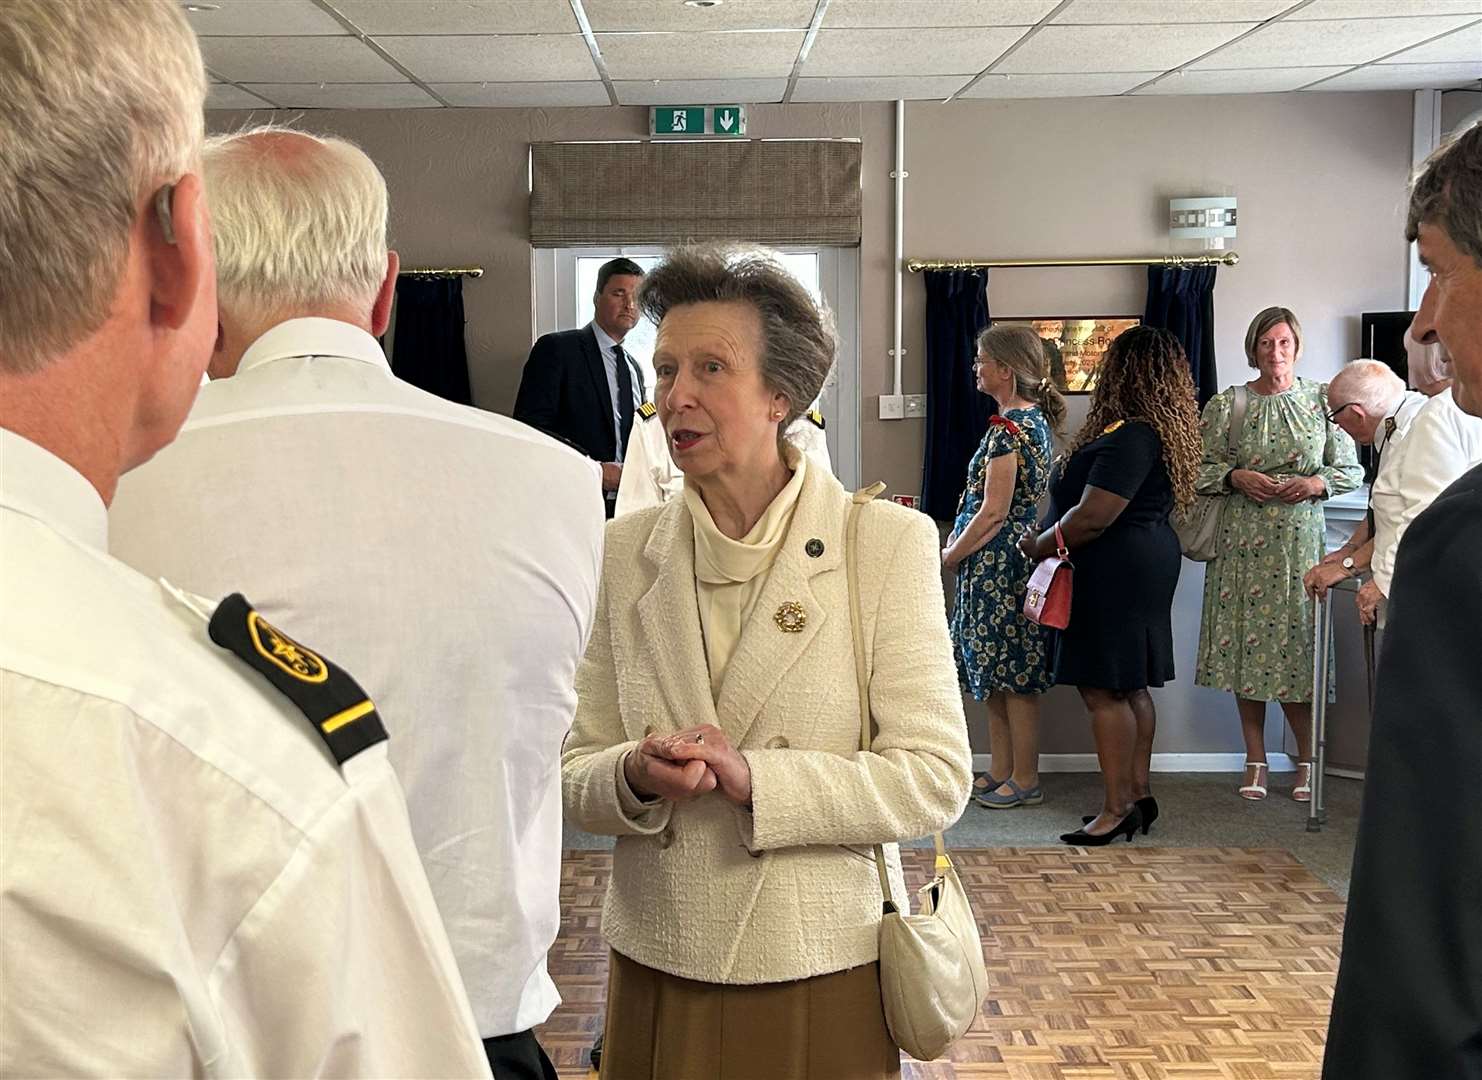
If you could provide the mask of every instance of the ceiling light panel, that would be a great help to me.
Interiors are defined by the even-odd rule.
[[[580,29],[568,0],[408,0],[332,0],[335,6],[364,32],[371,35],[478,35],[579,33]]]
[[[634,34],[610,33],[596,34],[598,44],[612,80],[703,79],[723,75],[733,78],[785,78],[790,74],[805,34],[801,31],[765,32],[738,31],[734,32],[696,33],[682,35],[638,33]]]
[[[1181,23],[1262,22],[1293,6],[1294,0],[1199,0],[1183,3],[1171,3],[1167,0],[1075,0],[1071,5],[1056,15],[1052,25],[1073,24],[1173,24]]]
[[[1243,40],[1200,61],[1193,67],[1221,69],[1290,65],[1353,65],[1365,63],[1455,29],[1470,20],[1466,15],[1298,22],[1282,21],[1268,25]]]
[[[678,2],[655,3],[651,0],[584,0],[583,7],[595,32],[638,31],[686,32],[724,30],[807,29],[816,6],[814,0],[736,0],[711,8],[698,9]]]
[[[1175,68],[1251,29],[1254,24],[1222,23],[1218,24],[1151,24],[1116,26],[1045,26],[994,71],[1013,74],[1164,71]]]
[[[185,10],[186,19],[199,36],[260,36],[264,35],[307,36],[338,36],[350,33],[341,24],[309,0],[208,0],[215,10],[195,11]]]
[[[731,102],[751,104],[780,102],[786,90],[787,78],[772,79],[706,80],[675,80],[654,82],[649,80],[615,82],[614,87],[622,105],[678,105],[705,102]]]
[[[795,86],[792,98],[792,102],[871,102],[901,100],[945,100],[968,82],[968,76],[947,76],[891,78],[801,78]]]
[[[441,107],[439,102],[413,83],[405,82],[398,84],[348,84],[342,83],[248,84],[248,89],[259,91],[285,108],[302,109],[400,109]]]
[[[580,35],[518,35],[514,36],[388,36],[377,38],[378,44],[423,82],[463,82],[590,81],[598,77],[585,41]]]
[[[818,35],[801,73],[807,77],[846,77],[974,75],[986,67],[1027,32],[1023,27],[987,27],[970,29],[822,30]]]
[[[1056,8],[1057,0],[925,0],[831,0],[822,25],[826,28],[920,28],[943,27],[1032,26]]]
[[[206,66],[227,80],[238,82],[273,82],[286,83],[309,82],[406,82],[405,77],[360,40],[350,37],[207,37],[200,40]]]
[[[1154,77],[1159,72],[1140,72],[996,75],[992,72],[961,96],[965,99],[1002,99],[1116,96]]]
[[[1474,86],[1482,74],[1482,63],[1463,63],[1432,65],[1380,65],[1366,66],[1329,80],[1313,87],[1313,91],[1346,91],[1440,89],[1452,87]]]
[[[457,107],[485,108],[506,107],[553,107],[606,106],[610,103],[605,87],[600,81],[583,82],[506,82],[430,83],[430,88],[450,104]]]
[[[1250,94],[1294,91],[1316,80],[1337,74],[1346,69],[1342,67],[1328,66],[1324,67],[1295,67],[1225,70],[1191,70],[1180,73],[1176,72],[1139,91],[1138,95],[1165,95]]]
[[[1295,21],[1307,21],[1333,19],[1361,19],[1381,17],[1470,14],[1482,14],[1482,0],[1316,0],[1311,4],[1287,17]]]

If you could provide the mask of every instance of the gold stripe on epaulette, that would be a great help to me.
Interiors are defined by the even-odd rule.
[[[807,412],[807,418],[820,429],[825,429],[825,419],[819,410],[814,409]]]
[[[638,411],[639,415],[645,420],[650,419],[656,415],[657,409],[653,403],[646,401],[639,406]]]
[[[374,711],[375,707],[372,701],[368,699],[356,705],[333,715],[321,723],[321,730],[328,735]]]

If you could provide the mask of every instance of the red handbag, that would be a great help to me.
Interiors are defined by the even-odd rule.
[[[1029,580],[1023,610],[1025,617],[1042,626],[1064,630],[1068,625],[1071,614],[1073,565],[1068,557],[1069,552],[1064,542],[1058,521],[1055,526],[1056,554],[1041,561],[1033,572]]]

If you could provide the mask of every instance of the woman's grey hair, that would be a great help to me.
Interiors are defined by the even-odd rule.
[[[1477,266],[1482,267],[1482,121],[1477,121],[1441,146],[1429,156],[1411,187],[1406,226],[1406,239],[1417,241],[1420,224],[1431,224],[1445,232],[1457,249],[1467,254]]]
[[[980,354],[1008,368],[1014,375],[1016,392],[1022,397],[1037,404],[1052,430],[1058,435],[1062,434],[1067,409],[1066,404],[1049,374],[1048,360],[1041,337],[1027,325],[1000,324],[987,327],[977,336],[976,347]]]
[[[1302,332],[1300,323],[1295,315],[1290,309],[1280,306],[1272,306],[1261,311],[1251,320],[1245,337],[1244,346],[1250,368],[1257,368],[1256,353],[1259,339],[1276,326],[1285,323],[1290,327],[1294,342],[1294,359],[1300,359],[1302,350]]]
[[[34,372],[96,331],[109,316],[124,266],[131,228],[149,195],[195,169],[204,133],[205,74],[197,40],[178,5],[164,0],[111,0],[101,3],[49,0],[0,1],[0,273],[0,370],[16,374]]]
[[[778,428],[779,442],[787,428],[806,411],[821,392],[832,369],[838,346],[831,315],[770,253],[759,248],[722,244],[698,244],[677,247],[668,252],[663,262],[646,274],[639,293],[639,307],[657,325],[672,308],[695,303],[747,303],[759,313],[763,338],[762,374],[766,387],[788,399],[788,414]]]

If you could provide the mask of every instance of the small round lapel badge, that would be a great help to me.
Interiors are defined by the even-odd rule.
[[[824,552],[824,544],[819,538],[813,538],[808,540],[805,546],[805,552],[811,558],[819,558]]]
[[[782,604],[774,615],[774,621],[781,631],[787,633],[800,633],[806,625],[807,619],[806,614],[801,604],[795,601],[789,601]]]

